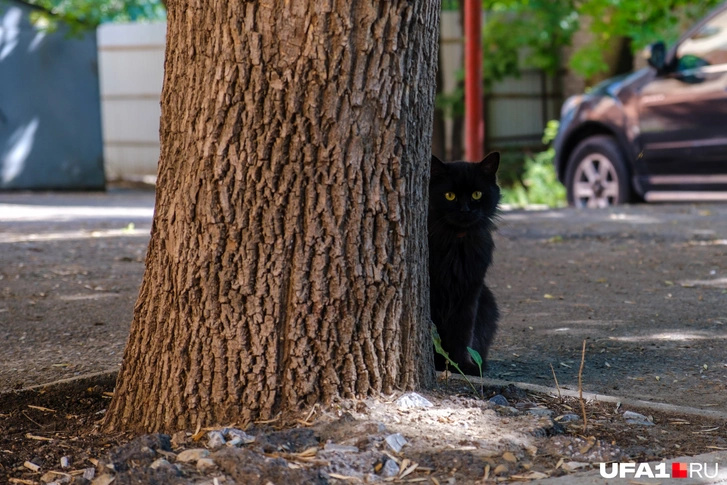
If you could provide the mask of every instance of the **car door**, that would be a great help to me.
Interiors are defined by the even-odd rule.
[[[661,185],[664,189],[697,190],[719,189],[727,185],[727,9],[710,19],[695,32],[680,42],[677,48],[673,68],[665,74],[658,75],[641,89],[638,96],[639,132],[641,143],[641,163],[645,164],[649,186],[656,189]]]

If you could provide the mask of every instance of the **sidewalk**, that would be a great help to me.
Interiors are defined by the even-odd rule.
[[[496,240],[495,264],[487,279],[497,296],[503,316],[491,356],[488,378],[554,388],[552,365],[562,391],[576,389],[582,340],[589,344],[583,376],[584,391],[600,395],[622,396],[624,404],[639,401],[645,406],[692,409],[694,417],[727,415],[727,362],[724,351],[727,328],[727,205],[649,205],[590,212],[569,209],[531,213],[516,211],[503,214]],[[153,191],[113,190],[107,193],[0,193],[0,342],[0,392],[118,369],[143,273],[154,203]],[[671,479],[626,478],[603,479],[598,469],[533,483],[563,484],[616,483],[672,483]],[[727,452],[722,451],[673,461],[717,463],[727,471]],[[723,427],[692,438],[725,448]],[[678,479],[677,483],[721,483],[727,481],[721,474],[721,482]],[[685,437],[696,431],[684,426]]]
[[[104,193],[0,193],[0,342],[0,392],[106,370],[114,370],[118,367],[131,320],[133,307],[143,272],[143,262],[153,213],[154,195],[152,191],[123,190]]]

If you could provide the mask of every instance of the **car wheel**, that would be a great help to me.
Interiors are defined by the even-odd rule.
[[[587,138],[577,145],[569,159],[566,176],[566,183],[568,203],[573,206],[585,208],[601,208],[630,202],[631,191],[627,168],[620,150],[614,139],[608,136],[599,135]]]

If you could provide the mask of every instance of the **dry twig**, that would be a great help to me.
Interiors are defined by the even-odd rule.
[[[557,378],[552,363],[550,365],[553,375],[557,391],[558,391],[558,397],[560,401],[562,401],[562,397],[561,392]]]
[[[29,405],[26,407],[33,409],[45,412],[53,413],[57,412],[55,410],[41,406]]]

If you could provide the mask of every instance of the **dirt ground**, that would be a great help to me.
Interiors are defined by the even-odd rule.
[[[722,420],[657,413],[634,415],[646,422],[628,422],[628,412],[609,403],[591,402],[586,405],[587,426],[584,430],[580,404],[576,399],[551,397],[525,392],[515,387],[477,389],[479,396],[457,381],[440,382],[436,388],[422,393],[427,407],[409,407],[401,402],[412,394],[388,396],[378,400],[341,401],[324,408],[313,408],[306,418],[295,424],[277,422],[251,423],[235,430],[236,423],[225,428],[161,435],[101,434],[97,429],[114,388],[112,375],[75,381],[46,388],[0,394],[0,482],[23,484],[53,483],[94,484],[194,484],[375,483],[384,481],[398,483],[494,483],[516,481],[539,481],[595,468],[600,462],[651,461],[727,449],[727,433]],[[496,405],[486,399],[490,395],[507,401],[507,405]],[[243,443],[233,444],[230,430],[244,437]],[[403,446],[398,450],[388,443],[396,436]],[[213,445],[212,433],[229,439]],[[199,455],[191,460],[184,457],[190,453]]]
[[[568,210],[506,213],[501,221],[494,270],[489,278],[503,310],[502,328],[494,345],[489,376],[508,380],[553,385],[552,364],[561,385],[575,389],[583,339],[587,340],[587,356],[583,377],[584,389],[595,393],[625,396],[695,408],[727,411],[727,355],[724,351],[727,328],[727,205],[642,205],[599,211]]]
[[[419,411],[390,408],[398,396],[379,402],[343,403],[311,413],[308,440],[293,451],[278,447],[249,448],[269,461],[282,460],[292,469],[310,470],[322,483],[343,481],[335,475],[369,479],[361,467],[330,467],[339,461],[326,454],[325,443],[358,447],[357,461],[397,459],[399,481],[418,479],[432,483],[472,483],[476,480],[536,479],[568,473],[570,464],[629,459],[661,459],[727,449],[724,420],[699,417],[696,412],[727,413],[727,356],[723,351],[727,330],[727,204],[640,205],[601,211],[504,211],[499,227],[495,264],[488,280],[499,301],[503,315],[487,377],[555,387],[554,372],[562,389],[576,389],[583,340],[587,340],[583,391],[694,408],[694,413],[666,414],[603,402],[588,403],[589,428],[583,431],[583,422],[558,420],[566,415],[581,414],[578,401],[487,386],[484,398],[500,393],[508,399],[508,406],[494,406],[452,380],[425,395],[436,407]],[[118,368],[143,270],[143,260],[151,222],[152,192],[123,190],[102,194],[0,194],[0,394],[0,477],[9,477],[12,483],[40,483],[44,475],[55,470],[82,484],[82,470],[94,468],[97,481],[105,474],[104,455],[134,437],[93,434],[113,389],[113,378],[100,377],[73,384],[30,390],[22,388]],[[178,465],[174,480],[159,483],[203,483],[215,473],[230,480],[242,472],[226,457],[205,473]],[[201,445],[189,437],[135,463],[149,474],[151,460],[165,455],[172,464],[182,449]],[[399,454],[387,450],[383,438],[398,431],[410,442]],[[290,433],[272,425],[247,428],[259,441],[273,433]],[[651,418],[648,424],[627,423],[623,416],[628,409]],[[62,456],[72,456],[71,471],[59,468]],[[117,470],[115,483],[134,483],[128,476]],[[546,416],[529,413],[531,407],[549,409]],[[316,446],[319,451],[307,456],[303,444]],[[25,461],[42,466],[37,472],[25,466]],[[418,468],[401,477],[415,463]]]

